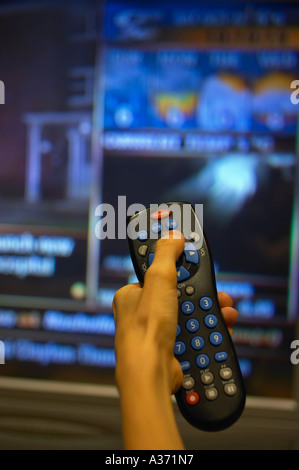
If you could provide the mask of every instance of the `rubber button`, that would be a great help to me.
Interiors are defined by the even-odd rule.
[[[139,231],[137,235],[137,239],[140,241],[144,241],[148,239],[148,232],[146,230],[142,230],[140,231]]]
[[[203,338],[199,336],[196,336],[192,338],[191,343],[191,347],[195,350],[199,350],[203,349],[205,343]]]
[[[186,402],[190,405],[196,405],[198,403],[199,399],[199,395],[196,392],[186,393]]]
[[[151,227],[151,231],[154,233],[156,233],[156,234],[161,232],[162,228],[162,225],[160,223],[156,222],[157,223],[153,223]]]
[[[211,309],[213,304],[212,300],[208,297],[202,297],[199,302],[201,309],[205,310],[209,310]]]
[[[150,253],[148,257],[148,261],[149,267],[152,263],[154,258],[154,253]]]
[[[183,355],[186,349],[186,347],[184,343],[180,341],[177,341],[175,344],[174,350],[174,354],[178,356],[182,355],[182,353]]]
[[[204,320],[205,325],[209,328],[213,328],[217,325],[218,321],[216,316],[212,314],[210,314],[206,316]]]
[[[177,268],[177,278],[178,282],[181,282],[186,280],[191,276],[189,272],[182,266],[181,266]]]
[[[181,368],[183,372],[188,371],[190,369],[191,365],[189,361],[184,361],[180,363]]]
[[[186,322],[186,327],[187,331],[191,332],[192,333],[198,331],[199,327],[200,327],[199,323],[197,319],[192,318]]]
[[[138,253],[139,255],[144,257],[146,255],[148,250],[148,246],[146,245],[141,245],[138,249]]]
[[[193,244],[187,244],[189,245],[185,246],[184,251],[186,262],[189,262],[193,264],[198,264],[199,262],[199,256],[198,252],[196,248]]]
[[[166,223],[166,227],[170,230],[175,230],[177,228],[178,224],[176,220],[171,219]]]
[[[189,315],[192,314],[195,308],[193,302],[189,301],[184,301],[181,306],[181,310],[185,315]]]
[[[220,352],[217,352],[214,357],[217,362],[222,362],[227,360],[228,356],[228,354],[224,351]]]
[[[237,387],[235,383],[229,383],[224,386],[224,392],[229,396],[234,396],[237,392]]]
[[[210,361],[208,356],[204,354],[201,354],[197,356],[196,360],[196,364],[199,368],[204,369],[204,368],[208,367]]]
[[[160,211],[153,212],[150,216],[151,219],[153,220],[162,219],[170,216],[171,212],[172,211],[166,210],[158,210]]]
[[[219,346],[222,343],[223,339],[222,334],[218,332],[213,332],[215,333],[210,334],[209,339],[210,343],[215,346]]]

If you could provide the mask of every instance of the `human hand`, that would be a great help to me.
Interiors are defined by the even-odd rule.
[[[138,377],[145,381],[150,380],[163,381],[170,393],[175,393],[182,384],[183,374],[179,363],[173,353],[176,334],[178,307],[177,290],[176,262],[184,248],[184,237],[180,232],[171,231],[168,238],[161,238],[156,245],[154,261],[146,273],[143,288],[138,283],[125,286],[116,293],[113,303],[113,308],[116,326],[115,341],[115,349],[117,362],[116,371],[117,384],[121,388],[123,384],[127,383],[128,377]],[[218,293],[218,298],[223,317],[231,334],[233,325],[237,319],[238,313],[233,307],[232,297],[225,293]]]

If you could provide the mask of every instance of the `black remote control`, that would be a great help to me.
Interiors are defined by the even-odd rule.
[[[185,202],[170,202],[159,206],[157,211],[152,206],[128,218],[128,234],[129,246],[133,264],[139,282],[143,284],[145,273],[151,264],[153,259],[157,240],[170,230],[176,229],[182,232],[185,238],[185,248],[177,263],[178,326],[174,352],[181,365],[184,375],[183,385],[175,395],[178,406],[182,414],[189,423],[202,430],[211,431],[221,430],[233,424],[240,416],[245,405],[245,390],[239,364],[231,338],[223,319],[218,301],[213,261],[207,240],[193,206]]]

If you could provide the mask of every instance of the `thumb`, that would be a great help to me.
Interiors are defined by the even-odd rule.
[[[176,287],[177,283],[176,262],[184,248],[184,237],[181,232],[174,230],[168,232],[165,236],[158,240],[156,244],[154,259],[151,265],[145,274],[144,289],[153,289],[153,284],[157,285],[159,291],[166,287]]]

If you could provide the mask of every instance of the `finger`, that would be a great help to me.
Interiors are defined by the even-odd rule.
[[[230,327],[234,325],[238,317],[238,311],[232,307],[223,307],[221,310],[223,317],[227,327]]]
[[[176,262],[184,248],[184,237],[179,231],[170,231],[167,237],[163,237],[157,241],[156,246],[154,259],[151,265],[145,274],[144,289],[146,291],[148,287],[152,292],[155,287],[160,292],[166,288],[176,288],[177,283]]]
[[[233,305],[233,301],[231,297],[227,293],[223,292],[219,292],[218,295],[218,300],[221,308],[226,307],[232,307]]]

